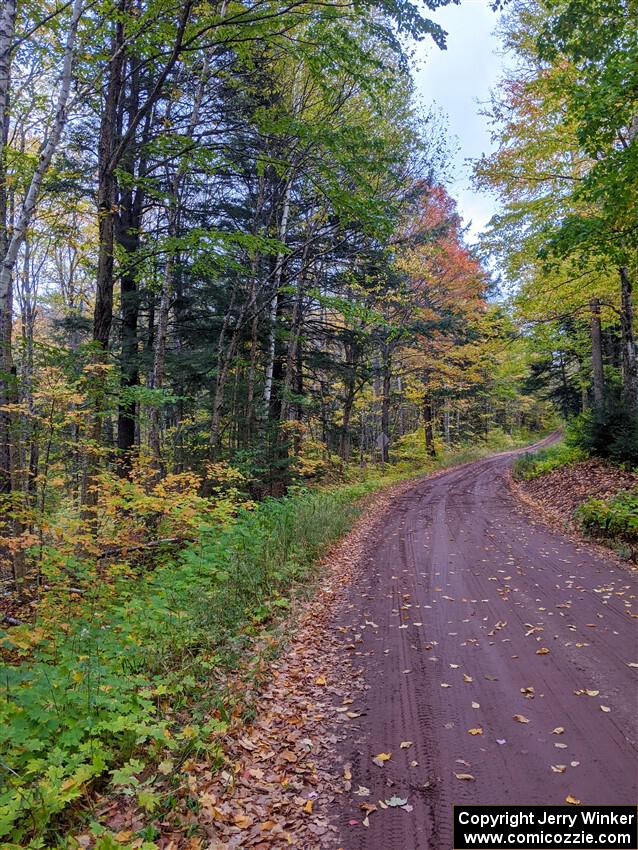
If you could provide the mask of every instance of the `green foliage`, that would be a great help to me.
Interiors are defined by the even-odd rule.
[[[638,465],[638,411],[617,396],[609,396],[602,407],[586,411],[574,420],[568,430],[568,442],[587,453],[608,459],[617,463],[632,465]]]
[[[638,545],[638,488],[631,491],[622,491],[609,500],[595,499],[590,499],[578,508],[575,515],[577,520],[586,532],[592,536],[599,537],[621,544],[627,544],[633,551]]]
[[[560,467],[583,460],[588,456],[582,448],[562,442],[551,447],[530,453],[526,453],[515,461],[513,469],[515,477],[525,480],[531,480]]]
[[[217,647],[238,649],[252,633],[251,621],[262,622],[272,617],[278,607],[282,607],[282,596],[290,587],[304,578],[310,566],[325,546],[348,529],[357,513],[352,500],[369,490],[371,485],[360,484],[323,491],[298,491],[282,499],[266,499],[256,511],[244,513],[233,526],[221,535],[203,536],[200,544],[185,553],[184,564],[194,578],[189,597],[189,607],[192,612],[194,629],[188,629],[192,638],[203,635]]]
[[[146,807],[154,804],[137,778],[145,763],[165,747],[200,746],[191,736],[199,736],[203,745],[212,728],[208,722],[176,733],[178,709],[190,704],[192,713],[205,714],[207,706],[223,697],[215,691],[211,672],[234,662],[264,622],[275,619],[287,606],[287,596],[306,575],[324,546],[346,531],[356,516],[355,500],[381,485],[378,480],[321,491],[298,491],[281,500],[268,499],[253,511],[244,509],[231,526],[203,529],[200,541],[185,551],[178,562],[171,561],[138,578],[125,573],[113,583],[94,582],[90,592],[66,605],[50,603],[36,626],[5,630],[2,642],[13,662],[2,666],[0,705],[0,739],[2,782],[0,789],[0,838],[21,842],[44,833],[50,821],[83,792],[87,784],[112,768],[112,783],[143,794]]]

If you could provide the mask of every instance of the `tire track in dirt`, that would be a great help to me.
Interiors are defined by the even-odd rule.
[[[638,663],[638,580],[630,570],[547,527],[518,507],[505,479],[513,452],[420,480],[392,505],[336,620],[354,667],[362,669],[365,689],[356,706],[363,715],[352,722],[350,735],[340,746],[340,758],[352,765],[352,791],[337,799],[341,848],[352,850],[451,850],[452,804],[563,804],[568,793],[588,804],[633,804],[637,797],[638,670],[627,665]],[[378,805],[393,796],[408,800],[411,811]],[[377,805],[364,827],[361,803]],[[380,768],[372,759],[381,752],[393,754]],[[454,773],[473,775],[473,780],[459,780]],[[369,795],[356,796],[359,786],[369,789]],[[513,715],[523,715],[529,722],[517,722]]]

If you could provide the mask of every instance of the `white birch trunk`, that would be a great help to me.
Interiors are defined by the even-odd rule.
[[[279,292],[283,270],[284,252],[279,250],[276,259],[274,274],[273,294],[271,299],[269,313],[269,332],[263,397],[264,409],[264,417],[267,418],[272,392],[276,338],[275,337]],[[285,188],[282,215],[279,228],[278,238],[283,245],[286,239],[290,205],[291,178],[289,178]]]
[[[3,136],[2,130],[5,122],[9,94],[10,76],[10,61],[11,47],[15,32],[16,10],[16,0],[5,0],[0,15],[0,136]]]
[[[67,109],[72,77],[75,39],[84,0],[74,0],[65,48],[62,74],[56,109],[49,134],[43,141],[37,164],[22,205],[0,269],[0,304],[10,288],[12,275],[19,251],[32,218],[44,179],[60,141],[67,117]]]

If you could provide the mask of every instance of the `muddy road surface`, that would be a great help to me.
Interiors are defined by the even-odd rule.
[[[505,480],[512,453],[473,463],[418,482],[393,504],[336,624],[354,668],[362,671],[365,688],[354,702],[350,736],[339,747],[353,786],[338,804],[340,845],[347,850],[452,850],[452,804],[564,804],[568,796],[587,804],[632,804],[637,801],[638,675],[638,582],[631,570],[545,526],[518,505]],[[378,801],[408,800],[405,807],[383,808]],[[362,803],[376,806],[364,827]]]

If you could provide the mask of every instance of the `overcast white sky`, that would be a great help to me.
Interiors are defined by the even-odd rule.
[[[448,188],[458,202],[460,211],[466,224],[471,221],[470,240],[485,226],[496,209],[495,199],[486,194],[477,194],[470,185],[471,160],[492,149],[487,121],[479,114],[480,103],[488,100],[490,89],[495,86],[503,67],[504,59],[500,52],[498,39],[492,34],[499,18],[490,8],[489,0],[462,0],[461,4],[444,7],[431,15],[448,32],[447,50],[442,51],[430,42],[421,44],[417,48],[418,67],[415,74],[417,89],[426,105],[433,104],[446,116],[453,157],[451,168],[452,181]]]

